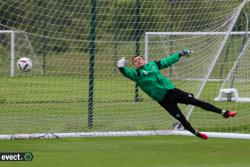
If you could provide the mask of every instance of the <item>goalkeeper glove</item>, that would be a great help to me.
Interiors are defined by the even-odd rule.
[[[178,52],[178,53],[180,57],[183,56],[188,56],[193,52],[187,49],[184,49]]]
[[[124,67],[127,63],[127,59],[126,61],[125,57],[121,58],[118,62],[117,60],[117,67],[119,68]]]

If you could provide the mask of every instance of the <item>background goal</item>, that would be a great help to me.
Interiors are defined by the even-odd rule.
[[[237,133],[249,134],[250,128],[249,104],[236,101],[214,101],[222,88],[237,88],[240,97],[250,97],[248,81],[248,48],[243,48],[249,45],[248,38],[249,0],[227,0],[213,1],[160,0],[108,0],[102,1],[94,0],[86,1],[74,0],[70,1],[48,0],[25,0],[21,1],[13,0],[1,2],[0,9],[0,39],[0,89],[0,138],[17,138],[69,136],[132,135],[167,134],[183,134],[172,130],[177,122],[155,102],[146,95],[132,82],[121,75],[116,67],[116,61],[124,56],[129,60],[135,55],[145,55],[147,60],[156,60],[167,56],[174,52],[186,48],[194,51],[191,57],[183,59],[172,67],[165,70],[164,74],[171,78],[177,87],[195,94],[195,96],[212,103],[222,108],[239,111],[236,118],[225,120],[221,116],[189,106],[181,105],[180,108],[194,126],[202,131],[223,132],[228,134]],[[15,63],[19,57],[27,56],[33,60],[34,68],[28,74],[17,71]],[[227,84],[233,81],[234,85]]]

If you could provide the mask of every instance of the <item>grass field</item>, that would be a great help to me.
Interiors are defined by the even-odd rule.
[[[95,138],[83,138],[51,139],[23,140],[0,141],[1,148],[1,152],[32,152],[34,156],[33,161],[17,162],[6,162],[0,161],[0,167],[42,167],[44,166],[49,167],[61,166],[60,167],[78,166],[91,167],[245,167],[250,165],[250,161],[249,157],[250,153],[250,144],[249,140],[229,139],[221,139],[209,138],[209,140],[205,141],[195,137],[169,136],[148,136],[144,137],[117,137]]]
[[[26,133],[71,132],[96,131],[127,130],[150,130],[167,129],[171,128],[174,120],[155,102],[151,101],[142,91],[138,92],[143,100],[137,103],[133,102],[134,94],[134,83],[121,76],[110,77],[107,79],[98,77],[95,79],[94,108],[94,118],[93,116],[94,125],[92,129],[88,129],[87,125],[88,117],[88,80],[83,78],[62,76],[56,77],[32,77],[25,76],[12,78],[5,77],[0,80],[1,89],[0,105],[1,110],[0,117],[0,134]],[[201,98],[223,108],[240,111],[236,119],[225,120],[216,114],[205,112],[198,108],[195,109],[190,120],[195,127],[202,130],[211,131],[243,132],[246,133],[250,131],[248,108],[250,108],[250,103],[220,102],[214,102],[213,98],[217,96],[218,92],[213,90],[219,90],[220,82],[209,82],[204,90]],[[184,81],[186,82],[175,81],[176,86],[182,88],[188,85],[191,89],[197,87],[196,81]],[[185,111],[188,106],[182,105],[181,108]],[[195,90],[188,90],[192,92]]]

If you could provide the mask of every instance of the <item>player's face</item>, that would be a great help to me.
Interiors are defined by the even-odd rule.
[[[142,58],[144,57],[138,56],[136,57],[134,57],[132,61],[134,67],[138,68],[143,66],[145,63],[144,59]]]

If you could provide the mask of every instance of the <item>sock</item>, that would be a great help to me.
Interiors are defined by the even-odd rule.
[[[222,110],[221,114],[224,115],[227,111],[228,110]]]
[[[197,131],[196,129],[194,134],[195,134],[197,137],[199,133],[198,129]]]

